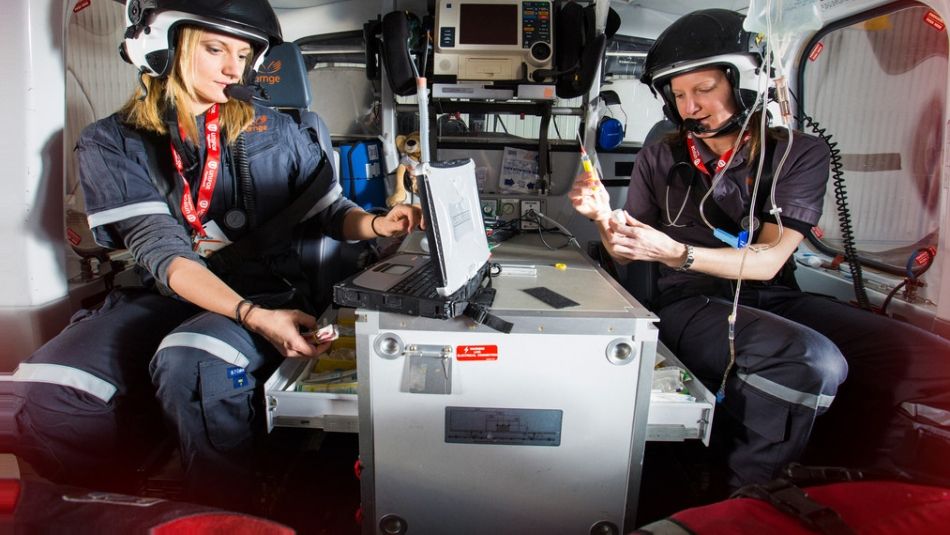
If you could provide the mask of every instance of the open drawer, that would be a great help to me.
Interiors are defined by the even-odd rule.
[[[691,378],[684,383],[694,401],[672,400],[678,396],[666,396],[656,393],[652,393],[648,417],[647,441],[681,441],[689,439],[698,439],[708,446],[712,425],[715,402],[715,395],[706,388],[699,380]],[[665,345],[657,342],[657,362],[663,360],[664,364],[686,368]]]
[[[299,391],[297,386],[311,376],[318,359],[296,358],[286,358],[265,384],[266,421],[269,433],[275,427],[295,427],[314,428],[334,432],[358,432],[357,397],[356,393]],[[336,309],[329,307],[318,320],[320,324],[337,323],[341,332],[341,340],[347,336],[352,340],[352,344],[345,345],[352,348],[351,361],[346,367],[350,368],[355,366],[355,338],[352,338],[355,318],[353,309]]]
[[[297,392],[294,386],[304,377],[308,376],[315,361],[310,359],[287,358],[265,384],[265,398],[267,405],[266,417],[269,432],[276,426],[316,428],[334,432],[350,432],[354,433],[358,431],[357,403],[357,394],[313,392]]]

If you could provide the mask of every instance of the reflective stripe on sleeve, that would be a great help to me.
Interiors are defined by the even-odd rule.
[[[150,215],[172,215],[166,203],[159,201],[150,201],[123,206],[87,215],[88,226],[91,228],[113,223],[137,216]]]
[[[249,364],[249,359],[231,345],[219,339],[203,334],[187,332],[178,332],[165,337],[156,352],[169,347],[189,347],[199,349],[208,353],[228,363],[245,369]]]
[[[55,364],[21,363],[11,376],[14,382],[37,382],[53,384],[73,388],[87,393],[107,403],[111,400],[117,389],[113,384],[83,370],[67,366]]]
[[[816,410],[819,408],[829,408],[835,397],[822,394],[812,394],[798,391],[777,383],[765,378],[760,375],[752,374],[737,373],[737,377],[742,381],[759,390],[789,403],[800,405]]]

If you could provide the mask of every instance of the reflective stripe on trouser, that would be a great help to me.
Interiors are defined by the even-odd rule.
[[[65,483],[108,488],[113,474],[118,485],[128,479],[129,473],[145,459],[164,434],[148,373],[148,361],[163,337],[196,311],[192,305],[140,289],[117,289],[110,293],[99,309],[78,311],[68,327],[23,362],[12,377],[13,392],[19,401],[14,417],[16,434],[14,452],[26,459],[44,476]]]
[[[225,504],[247,499],[255,444],[266,435],[263,400],[255,385],[262,383],[282,360],[276,349],[260,337],[254,336],[230,319],[214,313],[202,313],[187,321],[163,340],[150,365],[152,378],[167,424],[177,431],[183,463],[191,497],[210,504]]]
[[[950,464],[946,460],[950,445],[950,419],[937,416],[950,413],[950,341],[935,334],[900,321],[852,307],[823,296],[811,296],[770,305],[786,316],[820,331],[840,348],[849,365],[848,379],[839,389],[834,403],[827,414],[818,419],[806,462],[825,465],[838,465],[859,468],[897,468],[916,474],[941,477],[950,482]]]
[[[7,380],[26,383],[31,382],[45,383],[68,387],[87,393],[107,403],[111,400],[117,389],[113,384],[81,369],[57,364],[40,364],[22,363]]]
[[[838,386],[847,376],[847,364],[836,346],[817,331],[766,311],[740,306],[736,327],[736,365],[727,382],[726,396],[716,415],[713,431],[727,443],[727,457],[733,486],[769,481],[788,463],[799,459],[807,443],[816,415],[824,412],[834,399]],[[731,302],[699,296],[675,302],[659,310],[661,339],[711,391],[718,390],[729,356],[727,317],[731,310]]]

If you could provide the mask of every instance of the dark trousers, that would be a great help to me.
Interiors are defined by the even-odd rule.
[[[166,337],[150,364],[151,374],[166,422],[176,433],[190,499],[203,503],[239,509],[252,506],[248,500],[254,497],[259,447],[266,436],[265,405],[261,387],[283,359],[274,347],[261,337],[251,334],[229,318],[206,311],[186,321]]]
[[[266,436],[263,400],[259,386],[281,361],[276,349],[263,339],[246,331],[229,318],[203,311],[188,303],[144,290],[114,290],[98,310],[78,312],[70,326],[26,360],[25,365],[54,365],[56,370],[78,369],[94,378],[99,386],[111,385],[115,393],[105,400],[73,385],[30,380],[13,382],[13,390],[19,401],[15,416],[14,452],[34,465],[40,474],[55,481],[106,490],[129,490],[132,473],[171,431],[178,444],[190,499],[237,509],[251,505],[255,448]],[[188,333],[198,334],[197,342],[189,343]]]
[[[921,459],[895,458],[895,453],[919,425],[906,412],[907,403],[930,408],[940,414],[950,414],[950,342],[919,328],[861,310],[827,297],[775,287],[743,290],[736,322],[736,364],[726,383],[725,398],[717,409],[714,431],[725,441],[732,486],[771,480],[785,464],[802,459],[818,417],[817,426],[823,448],[815,450],[813,461],[852,467],[894,466],[911,471],[925,471],[934,467],[913,465]],[[697,296],[671,303],[660,310],[660,337],[710,390],[718,391],[729,356],[727,319],[733,302],[722,298]]]
[[[41,475],[60,482],[102,489],[128,487],[130,474],[166,435],[148,372],[148,362],[164,336],[197,310],[193,305],[144,290],[120,289],[110,293],[99,309],[79,311],[66,329],[34,353],[25,363],[60,370],[59,375],[65,376],[75,369],[115,389],[107,400],[76,387],[39,381],[13,382],[13,390],[19,401],[14,417],[15,439],[13,452],[29,461]]]

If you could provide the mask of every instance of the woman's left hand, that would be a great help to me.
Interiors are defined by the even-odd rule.
[[[387,237],[403,235],[409,232],[416,227],[425,228],[420,207],[416,205],[396,204],[386,215],[376,218],[374,226],[377,233]]]
[[[317,321],[314,317],[299,310],[285,309],[265,309],[257,307],[247,311],[243,324],[250,330],[264,337],[285,357],[315,357],[326,352],[330,346],[331,342],[318,343],[301,335],[302,331],[311,330],[317,328]]]
[[[609,234],[604,241],[605,246],[610,254],[621,257],[636,260],[658,261],[672,267],[681,265],[684,246],[664,233],[637,220],[624,211],[625,222],[621,223],[611,217],[609,221]]]

